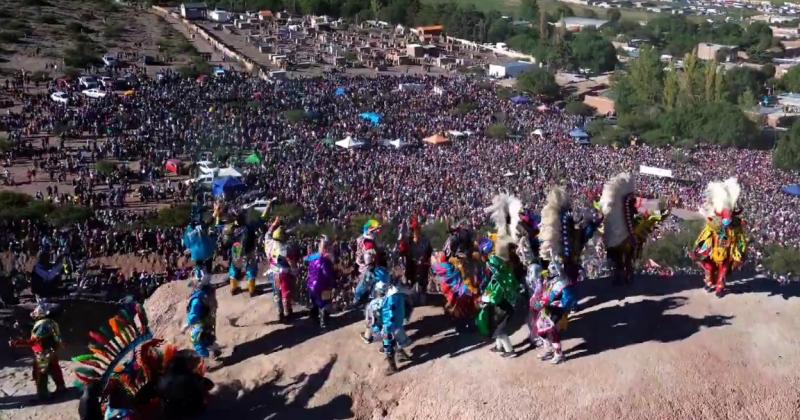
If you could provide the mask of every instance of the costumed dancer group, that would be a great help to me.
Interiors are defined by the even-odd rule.
[[[435,253],[415,217],[401,233],[398,252],[404,263],[404,275],[394,276],[378,237],[382,225],[376,220],[368,220],[357,240],[356,261],[357,284],[352,304],[363,305],[366,325],[360,339],[369,344],[379,339],[389,373],[398,371],[398,363],[412,359],[405,327],[414,306],[427,292],[429,272],[433,274],[445,299],[444,308],[458,332],[476,331],[494,342],[490,349],[505,358],[517,356],[509,336],[511,319],[524,305],[532,344],[543,349],[538,358],[557,364],[566,360],[560,337],[579,298],[578,284],[583,278],[582,253],[590,239],[600,230],[616,284],[630,283],[645,240],[667,213],[663,208],[649,208],[636,195],[634,178],[626,172],[609,179],[598,202],[586,209],[576,209],[565,187],[551,188],[540,216],[525,208],[517,197],[499,193],[485,211],[495,227],[489,237],[476,240],[475,233],[461,224],[452,226],[442,251]],[[223,207],[217,204],[213,213],[216,226],[207,226],[202,219],[203,206],[193,206],[192,221],[184,233],[184,243],[195,266],[185,328],[189,333],[194,350],[180,350],[152,336],[143,306],[128,301],[122,311],[90,335],[89,353],[72,359],[82,365],[75,372],[84,389],[79,408],[82,420],[178,417],[203,409],[212,383],[205,376],[205,359],[219,353],[215,335],[217,300],[209,273],[216,252],[218,232],[222,232],[229,263],[231,293],[238,293],[241,273],[245,274],[250,295],[256,295],[256,237],[271,206],[266,209],[261,220],[249,223],[242,213],[235,216],[230,226],[222,227]],[[264,249],[268,264],[266,275],[272,287],[280,320],[290,321],[299,264],[308,264],[307,286],[312,317],[323,329],[328,326],[337,276],[328,238],[321,237],[317,251],[301,259],[299,251],[287,245],[281,220],[276,217],[266,230]],[[701,211],[708,219],[690,255],[704,271],[706,288],[722,297],[727,276],[743,264],[747,250],[746,225],[737,206],[741,188],[734,177],[723,182],[709,182]],[[33,374],[39,398],[48,398],[48,379],[55,381],[57,393],[66,389],[56,354],[61,340],[58,325],[51,317],[52,305],[41,301],[31,315],[35,322],[30,339],[11,341],[13,347],[31,347],[34,353]],[[525,295],[529,304],[520,305]]]

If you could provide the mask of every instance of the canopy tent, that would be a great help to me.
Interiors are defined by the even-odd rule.
[[[168,159],[165,165],[165,170],[176,175],[178,174],[180,169],[181,163],[178,159]]]
[[[227,196],[239,192],[243,191],[246,187],[244,183],[237,178],[233,177],[222,177],[214,180],[212,187],[212,193],[215,198],[217,198],[223,195]]]
[[[451,142],[448,138],[440,134],[435,134],[429,137],[428,137],[423,140],[424,142],[429,144],[434,145],[446,144]]]
[[[449,130],[448,133],[449,136],[454,138],[458,138],[467,137],[467,133],[455,130]]]
[[[542,129],[541,128],[537,128],[531,133],[537,136],[542,137],[544,136],[544,133]]]
[[[393,147],[396,149],[398,149],[411,146],[411,143],[408,142],[398,138],[397,139],[386,141],[386,145]]]
[[[800,196],[800,184],[792,184],[785,186],[782,188],[782,192],[794,196]]]
[[[217,176],[221,178],[226,177],[241,178],[242,174],[234,168],[232,167],[221,168],[217,173]]]
[[[540,112],[545,112],[549,110],[549,107],[547,105],[543,104],[535,108]]]
[[[245,159],[245,163],[252,165],[257,165],[261,164],[262,160],[262,158],[256,153],[252,153]]]
[[[521,104],[527,104],[531,102],[530,98],[529,98],[525,96],[518,95],[511,98],[510,97],[511,102],[518,105]]]
[[[334,95],[338,97],[344,96],[346,93],[346,89],[343,87],[339,87],[335,89]]]
[[[360,148],[365,146],[365,142],[360,140],[356,140],[349,136],[345,137],[347,138],[337,141],[335,144],[340,147],[347,149]]]
[[[583,145],[590,145],[590,135],[583,130],[578,128],[574,128],[569,132],[569,136],[577,143]]]
[[[644,165],[640,165],[640,170],[638,171],[642,174],[646,174],[656,176],[658,177],[673,178],[673,174],[672,170],[667,169],[663,168],[653,167]]]
[[[375,126],[379,125],[382,121],[382,117],[378,114],[374,112],[368,112],[360,114],[361,119],[371,122],[372,125]]]

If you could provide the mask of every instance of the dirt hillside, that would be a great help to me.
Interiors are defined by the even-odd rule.
[[[415,360],[393,376],[384,376],[384,363],[377,345],[366,346],[357,336],[363,325],[359,313],[338,316],[330,330],[323,334],[304,318],[289,326],[277,323],[270,296],[230,296],[227,287],[219,289],[218,336],[224,355],[211,366],[210,378],[217,384],[216,396],[205,418],[274,419],[469,419],[473,418],[512,419],[562,418],[567,419],[800,419],[800,284],[779,285],[771,280],[756,278],[737,281],[731,287],[733,293],[720,300],[698,288],[698,278],[641,278],[630,289],[615,289],[603,280],[581,284],[582,306],[572,319],[564,345],[570,359],[557,367],[538,361],[525,342],[526,329],[522,326],[512,338],[522,356],[507,361],[488,351],[483,342],[473,337],[456,335],[437,306],[416,309],[408,326]],[[19,361],[0,369],[0,419],[54,419],[77,418],[76,399],[43,406],[17,408],[34,391],[27,367]],[[188,339],[181,331],[189,288],[183,283],[173,283],[160,288],[146,304],[156,335],[188,346]]]

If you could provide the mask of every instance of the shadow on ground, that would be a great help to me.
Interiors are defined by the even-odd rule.
[[[352,410],[353,400],[351,396],[343,394],[335,397],[325,404],[317,407],[309,407],[310,401],[329,379],[332,369],[337,360],[336,355],[331,355],[329,361],[318,371],[311,374],[302,374],[295,377],[287,384],[279,385],[284,376],[278,371],[274,378],[237,398],[237,394],[241,388],[240,383],[223,386],[207,411],[201,418],[208,419],[234,418],[238,420],[254,419],[287,420],[303,420],[352,418],[354,414]]]
[[[570,358],[579,358],[650,341],[666,343],[685,339],[705,328],[717,327],[729,324],[733,316],[712,315],[697,319],[689,315],[664,313],[684,305],[687,299],[683,297],[669,297],[659,300],[648,300],[591,310],[571,316],[569,326],[564,336],[582,338],[584,342],[567,351]]]

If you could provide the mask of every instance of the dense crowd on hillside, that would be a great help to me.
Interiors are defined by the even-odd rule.
[[[232,73],[224,77],[196,81],[169,74],[160,80],[141,80],[134,96],[111,95],[99,100],[82,99],[70,106],[52,102],[46,94],[23,96],[22,112],[2,114],[0,124],[17,146],[3,156],[6,167],[25,165],[26,180],[18,176],[13,183],[38,182],[37,199],[80,204],[96,210],[91,221],[64,232],[31,223],[12,223],[1,230],[0,247],[33,254],[44,239],[67,247],[82,258],[134,252],[155,252],[174,268],[181,251],[181,229],[130,227],[145,217],[134,206],[193,201],[197,189],[166,175],[164,163],[173,157],[188,162],[202,159],[201,152],[210,152],[224,165],[255,151],[263,157],[261,165],[239,167],[251,192],[246,197],[278,197],[280,202],[297,204],[304,210],[303,223],[349,226],[353,216],[369,214],[397,223],[415,214],[428,221],[440,220],[480,227],[487,223],[482,209],[497,191],[515,192],[530,208],[539,209],[550,186],[565,183],[582,205],[598,197],[605,179],[621,170],[636,171],[640,164],[672,169],[678,180],[640,176],[639,189],[643,195],[664,200],[676,208],[697,209],[707,180],[738,176],[744,188],[741,203],[755,242],[800,246],[800,221],[791,216],[800,212],[800,200],[781,193],[780,187],[797,179],[793,174],[773,169],[769,152],[718,148],[662,149],[641,145],[622,148],[577,145],[569,138],[568,131],[584,122],[555,108],[542,112],[533,104],[515,105],[490,84],[460,77],[409,76],[353,77],[336,76],[271,83]],[[454,130],[471,133],[442,146],[423,145],[421,138]],[[348,151],[331,144],[347,136],[366,141],[373,147]],[[93,164],[101,159],[125,162],[124,169],[101,173]],[[506,138],[490,138],[485,131],[492,124],[504,124],[509,134]],[[401,139],[411,146],[397,150],[378,145],[384,139]],[[380,114],[382,121],[376,125],[359,117],[364,111]],[[239,208],[245,201],[232,199],[229,208]],[[665,229],[673,229],[679,224],[672,220]]]

